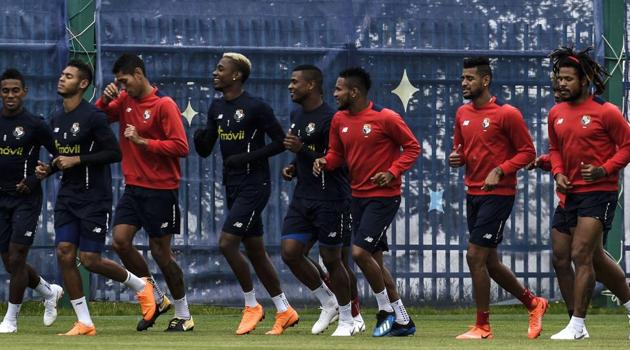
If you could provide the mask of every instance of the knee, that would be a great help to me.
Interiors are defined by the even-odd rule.
[[[112,243],[112,246],[115,252],[119,255],[123,255],[130,251],[132,248],[132,242],[130,242],[124,239],[117,239],[115,236]]]
[[[24,257],[20,255],[10,255],[7,260],[7,271],[10,273],[15,273],[19,271],[24,268],[26,261]]]
[[[303,257],[303,253],[301,250],[299,251],[293,249],[289,249],[285,247],[283,247],[281,254],[283,260],[285,264],[290,265],[292,265],[296,263]],[[248,256],[250,255],[248,251]]]
[[[484,255],[473,252],[468,251],[466,254],[466,260],[468,265],[470,269],[475,269],[485,267],[487,264],[486,258]],[[487,267],[490,268],[490,266]]]
[[[565,271],[571,269],[571,257],[569,252],[560,251],[554,250],[553,253],[552,258],[552,262],[555,270],[558,271]]]
[[[227,239],[221,238],[219,242],[219,249],[220,251],[224,256],[227,255],[233,254],[234,252],[239,250],[240,245],[236,244]]]
[[[367,259],[371,257],[371,254],[366,250],[362,248],[355,246],[353,246],[352,250],[352,254],[353,260],[360,264]]]
[[[150,249],[152,258],[154,259],[160,268],[163,268],[168,265],[171,260],[171,253],[170,249],[165,249],[162,247],[156,246],[152,246]]]
[[[575,264],[576,268],[579,266],[592,265],[593,263],[593,255],[589,250],[584,247],[579,247],[579,246],[573,248],[571,254],[572,259],[574,264]]]
[[[63,266],[71,266],[76,264],[76,250],[68,246],[62,245],[57,245],[56,252],[58,263]]]

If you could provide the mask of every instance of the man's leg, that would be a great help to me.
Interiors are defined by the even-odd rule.
[[[574,307],[573,304],[573,290],[575,277],[575,273],[573,269],[571,255],[571,245],[572,238],[571,234],[562,232],[554,228],[551,232],[552,247],[553,255],[552,260],[559,288],[566,305],[569,318],[573,316]]]
[[[354,334],[355,330],[351,304],[350,283],[349,277],[345,267],[342,262],[342,256],[341,255],[342,247],[330,246],[322,246],[320,241],[320,254],[326,267],[329,272],[331,283],[339,308],[339,324],[332,336],[350,336]]]
[[[133,245],[133,240],[139,228],[135,226],[126,224],[118,224],[113,227],[112,247],[128,270],[135,275],[139,277],[150,277],[150,273],[148,265],[142,255]]]
[[[383,261],[383,251],[376,251],[373,255],[381,269],[387,293],[391,301],[391,305],[396,315],[394,324],[389,335],[392,336],[406,336],[415,334],[415,325],[408,313],[397,290],[395,281],[389,270],[388,270]]]

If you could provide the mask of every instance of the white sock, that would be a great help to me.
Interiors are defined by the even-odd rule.
[[[337,301],[335,296],[326,285],[322,282],[321,286],[311,291],[320,302],[321,306],[328,309],[333,309],[337,307]]]
[[[583,331],[585,318],[575,317],[577,316],[572,316],[570,321],[569,325],[573,326],[573,327],[576,331],[581,332]]]
[[[378,306],[379,311],[382,310],[388,312],[394,312],[394,311],[390,303],[386,288],[383,291],[379,292],[373,292],[376,298]]]
[[[41,295],[44,299],[48,299],[53,298],[54,294],[51,287],[49,283],[40,276],[40,281],[38,285],[34,288],[35,291]]]
[[[393,302],[392,301],[391,305],[396,315],[396,318],[395,322],[402,325],[406,325],[410,322],[410,318],[403,304],[401,299],[398,300]]]
[[[187,302],[186,296],[182,297],[184,298],[174,300],[175,312],[175,317],[182,319],[188,320],[192,318],[191,317],[189,309]]]
[[[251,291],[247,292],[243,292],[244,296],[245,304],[246,307],[255,307],[258,303],[256,299],[255,292],[255,291],[253,288]]]
[[[622,305],[627,309],[627,310],[630,315],[630,301],[627,302]]]
[[[87,303],[85,296],[78,299],[72,300],[71,299],[71,303],[79,322],[83,323],[87,326],[92,326],[93,324],[89,311]]]
[[[287,311],[290,305],[284,293],[282,293],[274,297],[272,297],[272,301],[273,301],[278,313],[284,312]]]
[[[154,297],[157,304],[161,304],[163,301],[165,295],[164,293],[159,287],[153,276],[149,276],[147,279],[153,286]]]
[[[143,291],[146,285],[146,282],[129,271],[127,271],[127,278],[123,283],[123,284],[131,289],[135,292],[138,293]]]
[[[17,326],[17,319],[21,308],[21,304],[13,304],[9,302],[6,314],[5,314],[3,322],[8,323],[14,326]]]
[[[351,303],[346,304],[348,305],[340,305],[339,308],[339,321],[342,322],[351,323],[355,322],[353,320],[351,307]]]

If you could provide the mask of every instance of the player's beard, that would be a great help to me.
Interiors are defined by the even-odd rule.
[[[569,96],[565,98],[562,99],[563,102],[574,102],[578,100],[582,95],[582,91],[580,90],[574,92],[572,91],[570,91]],[[562,98],[562,95],[559,96]]]

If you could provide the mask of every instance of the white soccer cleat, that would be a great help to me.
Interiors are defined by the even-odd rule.
[[[56,284],[50,284],[53,293],[53,297],[44,300],[44,305],[45,309],[43,319],[43,324],[48,327],[52,325],[55,321],[57,317],[57,304],[59,300],[63,295],[63,288]]]
[[[346,337],[352,336],[355,332],[355,328],[354,323],[353,321],[349,322],[342,322],[340,321],[336,329],[332,335],[333,336],[348,336]]]
[[[551,336],[550,339],[555,340],[580,340],[585,339],[589,337],[589,335],[585,327],[580,331],[576,330],[570,323],[564,329],[557,333]]]
[[[326,330],[329,326],[338,316],[338,308],[329,308],[321,307],[321,312],[319,318],[313,326],[311,330],[312,334],[319,334]]]
[[[353,317],[354,321],[354,333],[356,334],[364,332],[366,330],[365,323],[360,313],[357,316]]]
[[[17,333],[17,326],[4,321],[3,320],[0,324],[0,333],[6,334],[7,333]]]

